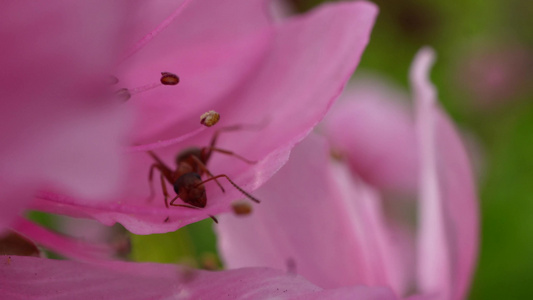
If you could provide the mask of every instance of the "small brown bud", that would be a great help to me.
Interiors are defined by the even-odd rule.
[[[14,232],[10,232],[0,238],[0,255],[12,255],[27,256],[31,256],[40,257],[40,251],[33,242],[18,234]],[[8,264],[10,261],[8,259]]]
[[[201,124],[206,126],[209,127],[210,127],[214,125],[218,122],[220,118],[220,114],[216,112],[213,110],[211,110],[201,115]]]
[[[160,80],[163,85],[176,85],[178,84],[180,80],[178,76],[172,73],[168,72],[161,72],[161,73],[162,76]]]
[[[235,214],[241,216],[243,216],[251,214],[252,210],[252,206],[247,202],[243,201],[238,201],[233,203],[232,204],[232,209]]]

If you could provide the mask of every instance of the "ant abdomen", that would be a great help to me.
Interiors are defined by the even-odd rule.
[[[202,183],[201,175],[192,172],[181,175],[174,183],[173,186],[176,193],[184,202],[196,207],[205,208],[207,201],[205,187]]]

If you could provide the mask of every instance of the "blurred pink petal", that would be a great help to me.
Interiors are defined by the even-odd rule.
[[[361,105],[340,104],[341,109],[331,111],[324,129],[333,136],[336,146],[347,158],[353,175],[339,162],[332,162],[326,144],[312,135],[295,148],[288,163],[263,187],[256,193],[267,200],[248,217],[222,216],[217,227],[221,252],[228,267],[269,266],[283,269],[293,266],[294,271],[320,286],[326,288],[363,284],[390,287],[397,295],[407,296],[414,286],[420,294],[410,298],[415,299],[464,299],[468,287],[477,251],[477,200],[468,159],[456,131],[441,110],[437,108],[435,90],[427,78],[433,58],[432,49],[422,49],[412,65],[411,77],[416,105],[416,123],[412,123],[407,110],[401,106],[387,104],[380,98],[346,100],[363,101]],[[411,138],[386,143],[378,138],[370,142],[377,153],[403,156],[403,149],[412,149],[418,161],[408,165],[412,171],[402,176],[411,176],[410,182],[420,179],[418,208],[419,212],[416,263],[409,261],[415,251],[411,245],[411,235],[402,233],[405,229],[397,224],[397,220],[388,220],[377,191],[383,181],[375,181],[377,186],[370,186],[359,179],[352,162],[361,158],[353,158],[349,147],[355,147],[356,153],[366,154],[364,146],[342,140],[361,134],[369,138],[381,134],[393,136],[399,134]],[[377,164],[374,178],[397,178],[392,169]],[[390,124],[384,125],[370,117],[364,117],[364,112],[383,113]],[[383,157],[392,164],[398,166],[397,158]],[[349,124],[349,116],[356,117],[353,121],[361,125]],[[414,145],[398,145],[402,142],[412,142]],[[365,103],[377,100],[373,106]],[[401,151],[389,151],[390,147]],[[406,217],[405,223],[413,222]],[[367,141],[360,138],[359,143]],[[414,276],[416,265],[418,273]]]
[[[399,191],[414,191],[417,185],[416,176],[418,166],[414,127],[414,120],[408,104],[407,97],[401,90],[376,79],[367,79],[355,80],[354,84],[347,87],[338,103],[334,105],[324,122],[324,132],[332,144],[333,148],[338,150],[347,160],[352,170],[360,176],[367,182],[377,187]],[[399,101],[390,101],[395,98]]]
[[[434,52],[426,47],[418,53],[413,64],[410,76],[417,108],[419,144],[421,153],[420,221],[418,280],[422,292],[438,295],[439,299],[463,299],[466,295],[477,254],[478,236],[478,223],[477,198],[467,155],[463,145],[453,126],[446,116],[437,107],[435,88],[429,81],[429,72],[434,60]]]
[[[13,230],[31,240],[37,244],[68,258],[86,261],[99,261],[111,259],[114,252],[112,248],[105,244],[101,244],[86,242],[79,240],[73,239],[51,231],[23,218],[19,218],[10,226]]]
[[[429,49],[424,49],[419,52],[412,67],[410,76],[413,87],[414,96],[418,111],[418,141],[421,152],[420,193],[419,217],[420,221],[419,232],[420,232],[419,247],[418,281],[420,286],[421,292],[429,294],[437,294],[440,299],[451,299],[451,254],[448,246],[451,242],[445,227],[444,203],[442,197],[443,190],[439,183],[440,179],[437,169],[437,150],[435,140],[435,126],[436,112],[434,108],[436,104],[436,93],[428,78],[430,68],[434,61],[434,52]]]
[[[215,128],[188,135],[199,128],[199,115],[212,108],[222,115],[220,125],[247,124],[256,129],[225,133],[220,136],[218,147],[230,150],[258,163],[250,165],[225,155],[215,154],[207,166],[213,174],[226,174],[246,191],[253,191],[269,179],[286,161],[292,147],[307,135],[322,118],[341,90],[358,63],[369,36],[377,11],[375,6],[366,2],[328,4],[306,15],[289,19],[281,24],[270,24],[264,14],[263,1],[243,6],[257,17],[232,12],[233,2],[228,7],[213,1],[195,1],[189,5],[173,23],[123,64],[123,74],[118,75],[127,86],[138,86],[150,81],[158,72],[175,70],[183,80],[174,88],[163,87],[140,94],[125,104],[137,110],[139,117],[133,138],[139,151],[156,148],[160,139],[167,147],[155,150],[169,166],[178,152],[189,146],[207,146]],[[121,223],[130,231],[140,234],[172,231],[187,224],[230,210],[230,201],[243,196],[240,192],[221,179],[226,189],[225,195],[213,184],[207,184],[208,202],[206,209],[197,210],[175,207],[166,210],[159,187],[154,201],[148,202],[149,193],[147,176],[152,160],[146,153],[129,150],[130,166],[125,180],[127,184],[121,196],[102,203],[50,193],[41,193],[34,207],[46,211],[92,217],[106,224]],[[250,28],[232,29],[254,19]],[[160,187],[159,179],[155,175],[154,186]],[[206,19],[206,24],[194,26],[201,21],[197,18]],[[201,3],[216,5],[205,8]],[[223,19],[231,22],[210,22]],[[179,138],[184,136],[190,137],[186,140]]]
[[[0,285],[0,294],[11,299],[87,299],[274,299],[319,299],[323,296],[333,296],[337,299],[350,299],[354,296],[364,297],[359,299],[396,299],[387,289],[373,289],[364,287],[340,289],[336,291],[325,291],[311,284],[301,277],[266,268],[251,268],[219,272],[212,272],[186,269],[175,265],[165,264],[113,262],[105,266],[75,262],[16,256],[0,256],[0,279],[4,284]]]
[[[128,111],[116,109],[111,105],[93,97],[86,90],[94,78],[106,73],[110,64],[122,48],[119,32],[128,25],[126,1],[102,1],[67,3],[63,1],[50,1],[45,5],[32,1],[3,2],[0,6],[0,34],[2,41],[0,52],[0,138],[2,145],[0,152],[0,195],[2,210],[0,214],[0,231],[6,226],[30,203],[33,194],[40,189],[59,190],[78,197],[93,199],[115,195],[123,164],[119,150],[118,139],[123,135],[128,123]],[[95,23],[94,15],[100,17]]]
[[[355,299],[362,300],[392,300],[399,299],[390,289],[382,287],[375,287],[357,286],[352,287],[347,287],[335,289],[326,290],[310,294],[304,295],[295,299],[315,299],[319,300],[324,299],[347,300],[351,300]]]
[[[340,164],[331,164],[328,147],[322,138],[312,135],[295,147],[287,164],[263,187],[256,191],[259,197],[266,199],[249,217],[238,217],[231,215],[220,216],[220,224],[214,228],[219,232],[219,246],[227,267],[236,268],[255,266],[268,266],[286,270],[288,262],[294,263],[297,273],[323,288],[333,288],[357,285],[387,286],[393,285],[395,289],[402,290],[406,288],[401,282],[401,255],[396,251],[381,215],[380,201],[376,192],[359,180],[351,176],[349,171]]]

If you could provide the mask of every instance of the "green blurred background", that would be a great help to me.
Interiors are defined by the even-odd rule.
[[[468,0],[460,1],[438,0],[408,0],[398,1],[376,0],[380,13],[369,44],[364,54],[358,70],[378,72],[408,89],[407,73],[415,53],[424,45],[431,45],[439,55],[431,77],[437,87],[442,105],[472,141],[478,177],[481,212],[481,248],[470,299],[533,299],[533,211],[533,72],[533,0]],[[216,252],[216,238],[212,230],[212,220],[208,219],[172,233],[146,236],[131,235],[131,260],[188,264],[192,267],[215,269],[221,267]],[[325,1],[317,0],[286,0],[296,11],[304,12]],[[33,218],[53,228],[55,220],[43,214],[33,213]]]
[[[363,57],[360,69],[377,69],[407,86],[406,72],[417,49],[423,45],[432,45],[436,50],[438,58],[432,77],[438,89],[440,101],[461,128],[472,135],[478,145],[478,153],[480,157],[478,177],[481,202],[481,250],[470,299],[533,299],[533,260],[531,256],[533,252],[533,155],[533,0],[517,0],[419,1],[415,0],[395,1],[379,0],[380,14],[369,45]]]
[[[407,88],[407,71],[416,52],[421,46],[429,45],[435,48],[438,58],[431,77],[438,89],[439,98],[444,107],[463,131],[473,138],[476,144],[478,176],[481,212],[481,243],[478,265],[469,299],[533,299],[533,22],[533,0],[466,0],[460,1],[438,0],[374,0],[381,10],[368,47],[365,52],[358,70],[379,71]],[[289,0],[300,9],[305,10],[323,1]]]
[[[380,13],[369,43],[358,70],[379,72],[408,89],[407,73],[415,53],[424,45],[433,46],[438,56],[432,78],[438,89],[440,101],[461,129],[472,138],[476,154],[481,211],[481,250],[470,299],[533,299],[533,157],[533,22],[533,0],[468,0],[460,1],[438,0],[406,0],[400,1],[376,0]],[[211,219],[190,225],[176,233],[133,237],[133,258],[140,261],[185,262],[197,267],[213,268],[218,265],[215,253],[215,237],[211,230]],[[296,10],[303,12],[325,1],[315,0],[287,0]]]

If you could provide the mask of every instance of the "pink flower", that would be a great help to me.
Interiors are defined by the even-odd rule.
[[[214,182],[206,184],[208,202],[205,210],[180,207],[165,208],[159,174],[155,170],[154,183],[156,194],[152,202],[147,200],[150,194],[148,172],[154,161],[145,151],[152,150],[167,164],[173,168],[176,154],[190,146],[206,147],[217,128],[238,124],[244,125],[244,130],[221,133],[217,147],[231,151],[257,163],[249,164],[231,156],[215,153],[207,165],[213,175],[225,174],[246,191],[251,192],[266,182],[287,160],[292,147],[306,136],[323,117],[354,70],[367,43],[377,10],[375,6],[366,2],[353,2],[325,5],[305,15],[274,21],[267,14],[266,1],[241,0],[226,2],[215,0],[190,1],[142,4],[142,20],[131,29],[138,37],[124,36],[133,46],[126,54],[117,69],[120,87],[128,88],[133,95],[124,106],[125,110],[133,110],[137,117],[130,135],[131,146],[124,149],[124,157],[129,162],[120,193],[114,197],[102,198],[97,201],[76,195],[46,191],[40,192],[31,207],[34,209],[80,217],[94,218],[107,225],[119,222],[133,233],[144,234],[173,231],[187,224],[230,210],[230,202],[244,196],[223,178],[219,179],[227,192],[222,192]],[[153,90],[150,84],[164,70],[180,75],[180,84],[174,87],[159,87]],[[207,129],[199,124],[199,116],[210,109],[221,113],[221,121],[213,128]],[[175,195],[168,183],[167,188]]]
[[[62,299],[260,299],[366,299],[370,298],[378,300],[390,299],[390,292],[384,289],[360,287],[334,290],[325,290],[310,283],[300,276],[276,270],[264,268],[250,268],[219,272],[212,272],[188,269],[174,265],[165,264],[113,262],[103,265],[15,256],[0,256],[0,281],[7,284],[0,285],[0,294],[11,299],[41,299],[45,298]]]
[[[407,106],[390,101],[395,95],[390,90],[369,92],[370,88],[356,96],[357,90],[350,90],[326,119],[323,130],[330,141],[314,134],[295,147],[288,163],[266,184],[255,193],[265,201],[249,217],[222,216],[218,227],[220,248],[227,267],[234,268],[267,266],[282,269],[292,265],[295,271],[313,283],[326,289],[354,286],[388,287],[399,297],[415,299],[463,299],[466,295],[476,256],[478,239],[476,195],[468,160],[462,144],[451,123],[438,107],[434,88],[429,81],[429,70],[433,60],[433,50],[423,49],[417,55],[411,69],[411,79],[415,108],[414,121]],[[411,194],[417,198],[418,226],[414,230],[414,215],[393,209],[412,205],[410,201],[383,198],[399,191],[403,196]],[[330,149],[343,155],[343,160],[331,160]]]

